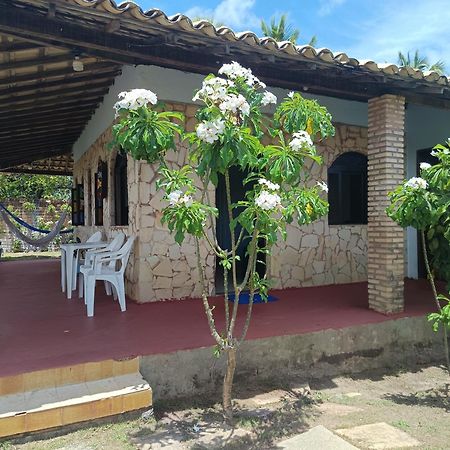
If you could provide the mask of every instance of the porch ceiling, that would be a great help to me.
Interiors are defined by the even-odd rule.
[[[78,137],[120,70],[120,65],[95,56],[82,54],[80,58],[84,65],[83,72],[74,72],[72,65],[74,58],[78,53],[74,50],[35,42],[3,33],[0,26],[0,170],[8,170],[18,165],[69,153],[72,145]],[[22,167],[23,171],[42,173],[59,172],[67,173],[68,164],[52,164],[48,161],[42,164]]]
[[[328,49],[314,49],[309,46],[295,46],[288,42],[278,43],[269,38],[259,38],[252,32],[236,33],[226,27],[216,28],[207,21],[193,22],[181,13],[168,18],[161,10],[155,9],[144,12],[134,3],[126,2],[118,6],[113,0],[0,0],[0,170],[13,166],[50,156],[68,153],[87,122],[123,65],[150,64],[204,74],[217,71],[223,63],[235,60],[252,67],[254,73],[269,85],[365,102],[370,98],[386,94],[404,95],[408,101],[450,109],[450,87],[448,79],[433,72],[426,73],[389,64],[380,66],[372,61],[359,61],[342,53],[334,53]],[[75,55],[79,55],[86,68],[83,72],[73,72],[72,63]]]

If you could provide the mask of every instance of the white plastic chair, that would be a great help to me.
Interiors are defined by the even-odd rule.
[[[93,269],[84,274],[86,288],[85,295],[85,299],[87,307],[87,317],[93,317],[94,313],[95,289],[96,280],[101,280],[109,282],[112,286],[119,300],[120,308],[122,312],[126,311],[125,287],[124,278],[125,271],[130,255],[135,238],[133,235],[126,242],[121,249],[115,252],[103,253],[94,257],[94,262]],[[120,267],[116,268],[119,263]]]
[[[66,290],[66,263],[65,265],[66,259],[65,250],[63,246],[60,247],[61,254],[61,258],[60,262],[61,266],[61,287],[63,292],[67,291]],[[86,242],[97,242],[101,240],[101,232],[97,231],[86,240]],[[74,263],[73,265],[75,273],[72,277],[74,281],[76,278],[76,270],[78,262],[78,250],[74,257]],[[73,281],[72,286],[76,285]]]
[[[74,258],[72,268],[73,268],[72,273],[72,290],[75,290],[77,286],[77,277],[79,266],[84,264],[84,259],[80,258],[80,250],[77,250],[74,255]],[[102,231],[98,231],[94,233],[84,242],[88,243],[92,243],[101,242],[102,238]]]
[[[84,265],[80,265],[80,275],[78,281],[79,294],[79,298],[84,296],[86,299],[85,291],[86,287],[86,283],[84,283],[85,274],[93,269],[94,261],[96,256],[107,253],[119,251],[118,250],[122,247],[125,240],[125,234],[122,232],[118,232],[114,237],[107,247],[100,249],[88,250],[85,256]],[[109,283],[105,281],[105,288],[108,295],[111,295],[112,292]]]

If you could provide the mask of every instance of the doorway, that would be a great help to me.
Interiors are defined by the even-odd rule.
[[[223,249],[231,250],[231,234],[229,226],[230,223],[228,213],[225,181],[225,177],[219,173],[218,184],[216,190],[216,207],[219,213],[216,223],[216,235],[219,246]],[[248,175],[248,171],[243,171],[238,167],[234,166],[229,169],[230,183],[230,191],[232,204],[245,199],[245,194],[253,186],[249,183],[245,184],[244,181]],[[244,279],[248,261],[247,248],[250,240],[247,232],[245,232],[236,253],[240,259],[237,263],[237,280],[240,284]],[[215,284],[216,295],[224,292],[224,283],[223,268],[219,263],[218,257],[216,261]],[[258,259],[257,270],[261,277],[265,272],[265,254],[259,253]],[[237,224],[234,230],[235,238],[237,240],[242,228],[240,224]],[[233,212],[233,219],[238,215],[241,209],[235,208]],[[228,279],[229,288],[232,287],[231,272]]]

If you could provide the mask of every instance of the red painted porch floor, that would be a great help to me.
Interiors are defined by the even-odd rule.
[[[102,286],[97,287],[95,318],[87,318],[83,301],[76,297],[68,301],[60,289],[60,277],[59,260],[36,260],[32,261],[0,261],[0,377],[29,371],[113,358],[119,359],[132,356],[165,353],[213,345],[201,301],[196,299],[138,304],[129,300],[125,314],[120,312],[118,304],[105,294]],[[252,322],[248,334],[249,340],[274,336],[300,334],[326,329],[335,329],[362,324],[374,323],[401,317],[423,315],[434,308],[428,282],[407,280],[405,289],[406,307],[404,313],[388,316],[367,309],[367,283],[362,283],[284,290],[271,292],[280,300],[272,303],[254,305]],[[241,305],[238,324],[242,325],[246,307]],[[222,318],[218,317],[217,322],[221,324]]]

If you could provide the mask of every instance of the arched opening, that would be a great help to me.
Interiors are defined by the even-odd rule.
[[[356,152],[348,152],[341,155],[336,159],[328,170],[328,181],[329,191],[328,195],[329,209],[328,221],[330,225],[367,224],[367,200],[368,196],[367,185],[367,156]]]
[[[116,157],[114,169],[114,225],[121,226],[128,225],[128,194],[127,171],[127,155],[119,152]]]

